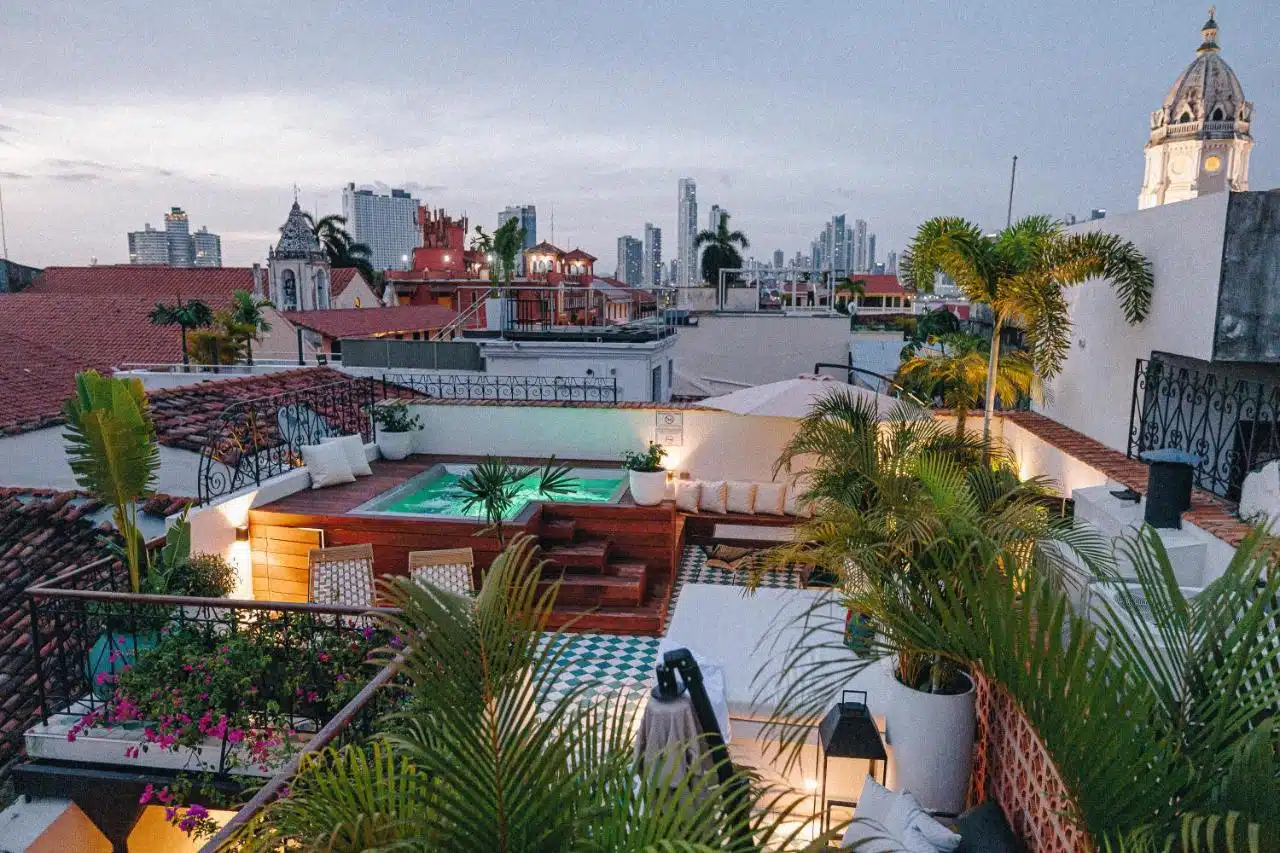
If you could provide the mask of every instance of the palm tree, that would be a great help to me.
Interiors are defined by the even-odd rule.
[[[383,583],[385,596],[402,614],[383,617],[391,631],[408,642],[398,656],[411,693],[409,710],[382,720],[383,732],[369,745],[327,750],[305,759],[286,796],[274,801],[237,838],[242,850],[317,849],[337,852],[370,850],[437,850],[458,853],[522,853],[526,851],[733,851],[743,853],[795,844],[800,828],[784,839],[781,819],[751,813],[706,775],[636,774],[633,751],[633,712],[623,697],[604,694],[584,702],[597,685],[577,682],[560,698],[551,698],[569,673],[565,634],[545,632],[556,590],[539,591],[543,565],[532,537],[520,536],[495,560],[474,600],[400,578]],[[748,821],[748,838],[733,833],[739,821]]]
[[[956,434],[963,434],[969,407],[981,399],[989,374],[988,355],[983,352],[982,341],[971,334],[955,333],[938,337],[938,350],[919,350],[901,363],[895,376],[895,381],[929,400],[940,397],[944,405],[953,410],[956,420]],[[996,389],[1002,401],[1008,403],[1031,393],[1036,375],[1030,361],[1023,353],[1014,353],[1001,360],[996,373]]]
[[[492,248],[495,259],[494,267],[500,266],[501,277],[506,284],[510,284],[513,279],[519,255],[522,250],[527,231],[521,227],[518,217],[512,217],[492,233]]]
[[[181,331],[183,365],[189,365],[188,344],[187,336],[188,330],[207,327],[214,322],[213,312],[207,304],[199,300],[190,300],[183,303],[180,298],[178,302],[172,305],[157,303],[148,316],[151,323],[158,326],[179,326]]]
[[[274,307],[270,300],[258,300],[247,290],[235,290],[232,295],[231,320],[236,326],[245,330],[243,339],[245,344],[248,364],[253,366],[252,341],[261,339],[261,334],[271,330],[271,325],[265,318],[264,308]]]
[[[738,248],[745,249],[749,247],[749,242],[743,233],[737,230],[730,232],[728,226],[730,215],[723,212],[715,230],[703,230],[695,236],[695,249],[703,249],[701,261],[701,275],[704,282],[714,286],[718,285],[720,269],[742,268],[743,260]]]
[[[1021,322],[1032,363],[1043,380],[1058,374],[1069,350],[1072,325],[1063,290],[1094,277],[1105,277],[1116,290],[1126,321],[1132,325],[1144,320],[1150,308],[1153,283],[1150,263],[1132,243],[1106,233],[1066,234],[1061,223],[1045,216],[1030,216],[993,235],[985,235],[977,225],[958,217],[939,217],[923,223],[902,257],[901,277],[918,292],[932,292],[935,274],[940,271],[951,277],[971,301],[988,305],[994,315],[984,409],[984,436],[988,436],[997,388],[996,373],[1000,357],[1000,334],[1007,322]]]
[[[373,250],[367,245],[355,241],[345,227],[348,220],[342,215],[332,214],[316,219],[309,213],[304,212],[303,217],[326,253],[332,268],[356,268],[364,279],[372,286],[376,281],[376,272],[369,260]]]
[[[147,563],[145,539],[137,525],[138,501],[153,495],[160,464],[156,433],[141,380],[104,377],[92,369],[76,374],[76,394],[63,403],[62,410],[67,426],[64,437],[69,464],[79,486],[112,507],[114,524],[123,541],[123,551],[133,593],[140,590],[143,570]]]
[[[505,546],[504,525],[507,513],[514,507],[525,480],[537,474],[536,495],[550,499],[571,492],[577,485],[577,480],[573,478],[571,466],[556,463],[553,455],[541,469],[531,466],[514,466],[502,459],[488,457],[459,479],[457,486],[466,495],[462,512],[483,514],[488,525],[480,534],[495,533],[501,545]]]

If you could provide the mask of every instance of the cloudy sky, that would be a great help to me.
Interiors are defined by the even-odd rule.
[[[425,202],[491,225],[504,204],[536,203],[541,237],[549,237],[552,208],[557,243],[589,249],[611,270],[620,233],[640,235],[647,220],[664,228],[673,254],[677,178],[696,178],[702,215],[713,202],[729,208],[759,257],[802,249],[833,212],[869,220],[881,254],[903,245],[920,219],[943,213],[966,215],[992,227],[1003,223],[1011,154],[1020,155],[1015,214],[1133,210],[1139,188],[1149,113],[1194,54],[1207,9],[1198,3],[1055,0],[980,2],[778,0],[613,2],[488,0],[470,3],[145,0],[3,0],[0,17],[5,43],[0,75],[0,168],[10,258],[37,265],[126,262],[126,234],[178,204],[222,237],[225,264],[263,260],[298,186],[304,207],[336,212],[345,182],[406,186]],[[1256,190],[1280,186],[1280,4],[1273,0],[1229,0],[1217,6],[1223,51],[1256,106],[1251,184]]]

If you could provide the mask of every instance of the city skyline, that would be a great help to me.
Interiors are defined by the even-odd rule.
[[[242,33],[290,32],[294,24],[285,10],[232,1],[199,38],[179,9],[156,9],[144,39],[129,31],[118,6],[85,4],[72,27],[46,4],[17,0],[0,13],[13,44],[0,79],[15,96],[0,106],[0,161],[11,258],[29,264],[126,263],[119,228],[183,198],[222,239],[225,264],[259,261],[276,235],[273,211],[290,202],[296,182],[304,208],[321,214],[341,212],[341,187],[352,177],[404,188],[428,204],[485,221],[515,195],[557,211],[556,242],[606,256],[617,236],[648,220],[669,233],[676,225],[669,187],[681,176],[694,177],[756,245],[804,251],[816,226],[841,209],[875,222],[879,253],[903,247],[920,220],[942,213],[964,215],[992,228],[1003,224],[1011,154],[1020,155],[1014,214],[1107,208],[1114,216],[1136,209],[1149,116],[1194,53],[1204,8],[1184,3],[1161,14],[1093,2],[1022,7],[996,3],[962,19],[953,9],[885,7],[855,20],[831,7],[819,34],[752,4],[733,11],[729,21],[752,60],[735,65],[730,87],[741,108],[714,114],[696,108],[697,87],[724,80],[724,63],[683,62],[700,54],[692,36],[713,11],[682,11],[681,37],[669,38],[674,11],[641,16],[569,4],[545,51],[533,51],[515,86],[510,83],[518,30],[491,33],[492,9],[374,11],[353,20],[319,8],[308,43],[325,51],[327,71],[342,82],[321,92],[303,83],[314,73],[314,50],[253,51]],[[1219,8],[1222,50],[1256,107],[1251,179],[1257,190],[1280,184],[1280,106],[1267,96],[1280,88],[1280,66],[1268,54],[1280,35],[1276,6],[1257,0]],[[395,69],[358,63],[339,48],[357,37],[405,50],[423,28],[450,33],[420,68]],[[889,59],[861,70],[859,88],[833,111],[829,57],[861,42],[898,44]],[[550,91],[555,102],[593,104],[571,147],[534,94]],[[557,46],[602,44],[624,16],[640,48],[624,56],[603,47],[587,47],[571,70],[555,57]],[[643,79],[653,96],[645,106],[616,106],[601,95]],[[784,104],[807,121],[780,125],[767,103]],[[497,61],[465,62],[480,37]],[[803,29],[813,48],[797,54],[785,45]],[[462,102],[448,92],[464,79],[475,96]],[[889,135],[913,139],[910,146],[888,144]],[[409,114],[429,117],[424,123],[393,120]],[[1107,20],[1101,35],[1090,23]]]

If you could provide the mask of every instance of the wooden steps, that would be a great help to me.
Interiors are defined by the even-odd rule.
[[[547,546],[543,544],[542,557],[549,562],[547,569],[557,572],[588,572],[596,574],[610,574],[609,568],[611,541],[607,538],[588,538],[580,541]]]
[[[541,523],[539,537],[544,546],[550,543],[571,543],[575,540],[577,532],[577,523],[572,519],[552,519],[548,520],[544,518]]]
[[[610,574],[595,575],[589,574],[566,574],[558,579],[560,585],[556,600],[556,606],[589,607],[641,607],[644,603],[648,568],[641,562],[613,563]],[[539,582],[539,595],[553,585],[557,580],[549,579]]]

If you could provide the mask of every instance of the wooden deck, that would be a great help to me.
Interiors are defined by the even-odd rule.
[[[584,632],[659,635],[665,623],[673,581],[678,570],[683,528],[670,501],[655,507],[637,507],[627,494],[616,504],[532,503],[504,527],[508,537],[523,532],[537,536],[552,564],[543,572],[549,580],[565,578],[552,620],[553,626]],[[408,551],[470,546],[476,554],[476,583],[500,550],[496,537],[475,535],[484,525],[474,521],[355,515],[350,511],[438,463],[471,463],[476,458],[418,455],[399,462],[378,460],[371,463],[374,474],[340,486],[298,492],[249,513],[255,596],[305,601],[307,585],[307,551],[322,540],[325,546],[372,543],[377,575],[406,575]],[[576,467],[601,468],[610,464],[596,460],[562,460]],[[512,460],[539,465],[543,460]]]

